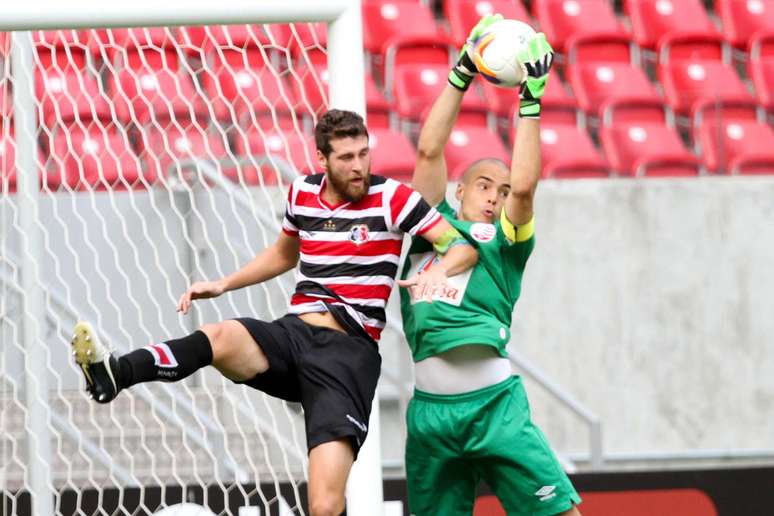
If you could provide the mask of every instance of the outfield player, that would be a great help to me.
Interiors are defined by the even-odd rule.
[[[530,74],[522,89],[519,125],[510,169],[499,160],[487,159],[474,162],[463,175],[455,193],[461,207],[456,214],[446,200],[447,174],[443,150],[456,119],[464,94],[477,70],[463,48],[460,60],[449,76],[449,83],[433,106],[421,132],[413,185],[480,253],[476,267],[449,280],[449,286],[435,293],[430,304],[401,290],[401,306],[405,333],[415,361],[416,390],[407,412],[406,466],[410,512],[417,516],[460,516],[472,514],[478,482],[485,479],[510,515],[579,515],[575,505],[581,501],[539,429],[531,422],[526,395],[519,376],[513,376],[506,351],[514,306],[519,296],[524,266],[534,246],[533,199],[540,172],[539,118],[540,102],[554,54],[542,33],[532,39],[522,58]],[[431,268],[435,261],[431,246],[413,238],[402,274],[409,275]],[[485,16],[470,34],[473,41],[484,27],[502,17]]]
[[[367,425],[381,364],[377,343],[385,323],[385,306],[396,275],[404,232],[422,238],[442,257],[436,265],[412,280],[415,288],[428,293],[446,284],[447,278],[472,266],[478,257],[473,247],[412,189],[396,181],[370,174],[369,137],[361,116],[351,112],[331,109],[320,120],[315,129],[318,160],[326,173],[300,177],[291,184],[282,229],[276,242],[238,271],[220,280],[194,283],[180,298],[177,309],[185,315],[194,300],[208,298],[274,278],[300,264],[289,314],[271,323],[245,317],[204,326],[186,337],[153,344],[118,357],[110,353],[87,323],[78,323],[72,341],[73,353],[86,378],[88,391],[98,403],[108,403],[123,389],[146,381],[177,381],[210,364],[228,378],[285,400],[300,402],[304,410],[309,458],[309,501],[312,516],[337,515],[343,512],[345,485],[352,464],[367,435]]]

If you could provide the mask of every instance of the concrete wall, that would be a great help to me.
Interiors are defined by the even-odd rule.
[[[522,297],[515,312],[512,345],[599,415],[605,426],[605,448],[615,452],[701,448],[774,448],[774,236],[774,177],[670,180],[543,181],[537,194],[537,247],[527,267]],[[118,349],[141,346],[152,340],[185,333],[201,322],[248,314],[269,318],[283,314],[293,277],[227,296],[214,302],[199,303],[193,316],[179,317],[173,305],[190,279],[212,278],[231,271],[273,240],[273,232],[259,223],[258,211],[278,219],[283,207],[281,192],[253,191],[253,211],[240,207],[221,191],[211,190],[177,198],[164,192],[43,198],[42,209],[47,249],[41,260],[44,285],[67,295],[80,316],[96,321],[115,335]],[[528,381],[534,416],[556,448],[564,452],[587,452],[586,432],[580,422]],[[58,315],[48,322],[52,370],[57,370],[52,388],[75,389],[81,381],[70,364],[66,339],[73,317]],[[20,380],[23,354],[12,324],[15,296],[2,288],[7,318],[0,320],[4,375]],[[405,347],[394,332],[386,332],[382,345],[386,366],[406,382],[411,380],[411,367]],[[14,197],[0,199],[0,237],[5,258],[19,256],[19,237],[14,227]],[[195,377],[188,381],[195,385],[205,380]]]

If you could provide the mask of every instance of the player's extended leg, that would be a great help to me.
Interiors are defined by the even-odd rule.
[[[185,337],[147,346],[117,357],[104,346],[89,323],[80,322],[76,325],[71,343],[73,354],[86,379],[87,389],[98,403],[106,403],[114,399],[120,390],[138,383],[150,381],[179,381],[201,368],[211,364],[232,380],[246,380],[268,370],[269,365],[266,356],[242,324],[235,321],[226,321],[221,323],[204,325],[199,331]]]
[[[348,476],[354,460],[354,453],[349,439],[338,440],[326,442],[315,447],[309,452],[309,485],[308,489],[309,505],[311,516],[339,516],[345,508],[345,489]]]

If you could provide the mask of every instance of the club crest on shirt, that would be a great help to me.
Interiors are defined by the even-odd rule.
[[[351,226],[349,234],[349,240],[356,244],[363,244],[369,240],[369,230],[367,225],[363,224],[358,224]]]
[[[470,226],[470,234],[476,241],[483,242],[489,242],[495,237],[496,233],[496,229],[493,224],[483,223],[475,223]]]

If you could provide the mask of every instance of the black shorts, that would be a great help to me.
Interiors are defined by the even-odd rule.
[[[332,329],[307,324],[295,315],[287,315],[272,322],[266,322],[250,318],[236,318],[245,327],[264,352],[269,362],[269,370],[241,383],[287,401],[300,402],[304,410],[306,427],[307,445],[309,450],[323,443],[344,438],[350,439],[356,457],[366,437],[371,407],[381,367],[381,357],[375,342],[362,337],[348,335]]]

